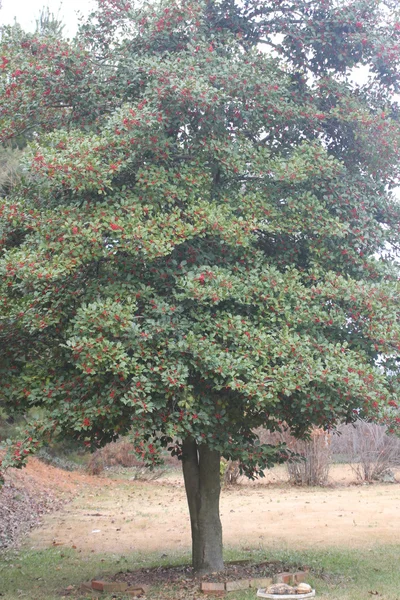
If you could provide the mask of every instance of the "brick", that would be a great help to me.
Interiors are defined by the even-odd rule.
[[[283,572],[275,575],[275,583],[284,583],[290,585],[293,581],[293,574],[289,572]]]
[[[100,580],[92,580],[91,584],[91,588],[94,590],[108,592],[124,592],[128,588],[128,584],[123,582],[108,582]]]
[[[128,583],[118,582],[108,582],[103,584],[103,591],[106,592],[125,592],[128,587]]]
[[[250,587],[259,589],[260,588],[268,588],[272,583],[272,578],[268,578],[264,577],[266,578],[257,578],[250,580]]]
[[[229,591],[227,592],[233,591],[247,589],[250,587],[250,581],[248,580],[238,580],[229,582],[225,583],[226,591]]]
[[[306,581],[307,576],[307,572],[305,571],[300,571],[293,573],[294,584],[295,583],[301,583]]]
[[[202,582],[200,587],[202,592],[206,594],[210,594],[220,596],[224,596],[225,594],[225,584],[223,583],[206,582]]]
[[[91,588],[98,591],[103,591],[104,584],[106,583],[106,582],[99,580],[92,580],[91,583]]]
[[[150,590],[150,585],[146,584],[135,584],[131,586],[130,586],[126,589],[126,593],[132,594],[133,596],[135,591],[138,594],[142,593],[146,593]]]

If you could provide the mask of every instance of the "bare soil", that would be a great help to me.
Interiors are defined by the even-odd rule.
[[[355,477],[349,466],[334,466],[331,473],[332,485],[326,488],[297,488],[287,485],[284,468],[273,469],[265,480],[255,483],[243,482],[237,486],[223,490],[221,500],[221,514],[225,545],[250,549],[256,546],[269,546],[298,548],[331,546],[364,547],[378,543],[387,544],[398,542],[398,534],[400,527],[400,484],[354,485]],[[45,548],[55,544],[75,548],[83,552],[109,552],[121,554],[133,551],[153,551],[168,555],[178,551],[187,551],[190,547],[190,526],[182,478],[178,472],[157,481],[148,482],[99,478],[77,473],[68,473],[42,465],[40,469],[44,480],[48,483],[53,479],[54,486],[77,496],[61,510],[44,516],[41,526],[32,531],[25,544],[32,548]],[[33,463],[33,471],[40,467]]]
[[[263,578],[272,577],[277,573],[288,571],[297,571],[302,569],[302,565],[295,565],[279,561],[275,561],[256,563],[244,560],[235,562],[225,563],[225,567],[222,571],[204,575],[199,575],[194,572],[192,567],[187,565],[145,568],[130,571],[123,570],[110,579],[120,582],[125,582],[134,587],[141,584],[154,585],[162,583],[195,583],[195,589],[198,589],[198,585],[200,581],[205,580],[208,582],[221,582],[238,580],[243,579]]]

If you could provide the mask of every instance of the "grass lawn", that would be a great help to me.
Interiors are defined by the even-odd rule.
[[[187,563],[190,556],[178,555],[160,559],[160,553],[143,555],[134,554],[118,555],[81,554],[74,550],[55,547],[47,550],[39,551],[24,550],[17,552],[11,551],[0,557],[0,600],[15,600],[23,598],[31,600],[56,600],[64,597],[84,599],[94,597],[78,591],[80,583],[101,576],[105,578],[120,571],[131,569],[161,565]],[[364,549],[326,549],[315,552],[309,550],[302,552],[280,551],[264,548],[245,553],[231,548],[226,551],[226,560],[236,560],[249,557],[256,562],[267,560],[282,560],[287,563],[310,565],[311,571],[308,581],[316,590],[316,596],[322,600],[366,600],[375,597],[379,600],[400,600],[400,545],[372,545]],[[182,591],[169,585],[161,588],[153,588],[147,596],[147,600],[172,600],[183,598]],[[257,597],[254,589],[242,592],[232,592],[226,595],[227,600],[249,600]],[[203,597],[199,591],[196,596],[190,595],[192,600]],[[107,600],[112,597],[104,594],[100,597]],[[69,586],[75,586],[71,591],[64,591]],[[119,598],[124,599],[123,594],[119,594]]]

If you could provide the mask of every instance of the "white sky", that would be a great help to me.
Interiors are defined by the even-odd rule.
[[[35,22],[40,13],[42,8],[48,6],[51,12],[55,14],[65,25],[64,31],[65,37],[72,37],[76,31],[78,21],[77,14],[78,11],[83,14],[87,14],[92,10],[95,5],[94,0],[64,0],[64,3],[60,0],[0,0],[0,25],[12,24],[15,16],[20,24],[25,30],[32,31],[35,27]]]

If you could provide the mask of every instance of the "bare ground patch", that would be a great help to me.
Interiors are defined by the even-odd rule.
[[[374,543],[389,544],[397,542],[400,525],[400,488],[398,484],[355,485],[347,486],[341,485],[325,488],[294,488],[287,485],[277,470],[266,483],[241,485],[223,490],[221,500],[221,513],[225,545],[245,548],[269,546],[298,548],[336,546],[364,547]],[[106,552],[157,551],[164,552],[187,551],[190,547],[190,527],[185,495],[181,476],[177,473],[165,480],[152,482],[128,481],[113,481],[85,476],[81,483],[78,476],[79,496],[61,510],[45,516],[40,527],[32,531],[27,543],[30,548],[45,548],[57,544],[75,547],[83,552]],[[331,475],[339,484],[348,483],[351,471],[346,467],[335,467]]]

